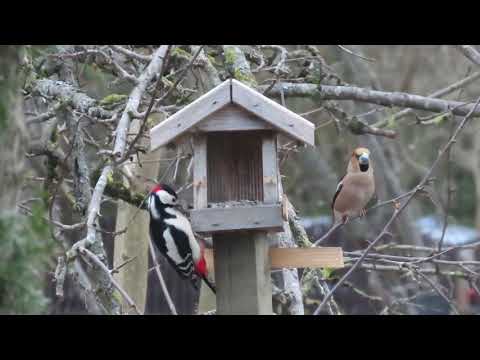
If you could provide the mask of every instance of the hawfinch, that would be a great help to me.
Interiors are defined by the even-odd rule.
[[[375,189],[373,170],[370,158],[370,151],[365,148],[357,148],[353,152],[347,167],[347,173],[340,181],[337,187],[332,203],[332,208],[335,222],[341,221],[344,223],[350,218],[360,215],[365,215],[365,207],[372,197],[374,193]]]

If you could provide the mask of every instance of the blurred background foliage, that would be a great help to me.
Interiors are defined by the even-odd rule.
[[[47,309],[50,302],[45,293],[46,282],[52,280],[46,273],[55,269],[55,263],[51,256],[55,247],[49,231],[48,223],[44,220],[45,209],[42,205],[34,204],[32,208],[32,216],[25,216],[17,214],[0,214],[0,313],[24,314],[37,313],[44,313]]]
[[[45,293],[46,283],[48,279],[48,273],[56,264],[51,260],[55,245],[50,235],[49,226],[44,219],[46,208],[43,201],[33,203],[31,210],[31,216],[25,216],[17,212],[9,197],[18,192],[21,178],[24,172],[22,168],[18,168],[14,166],[22,163],[18,156],[24,157],[25,153],[17,154],[11,146],[19,143],[13,139],[20,137],[19,121],[24,121],[17,109],[17,103],[19,95],[21,73],[17,68],[23,48],[11,46],[1,46],[0,51],[0,146],[1,183],[0,196],[1,201],[0,216],[0,314],[21,314],[42,313],[47,310],[49,300]],[[45,197],[40,188],[36,188],[34,193],[37,198]]]

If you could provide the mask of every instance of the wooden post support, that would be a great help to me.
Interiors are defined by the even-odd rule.
[[[217,290],[217,314],[222,315],[230,314],[237,315],[269,315],[273,314],[272,303],[269,256],[269,245],[265,232],[255,231],[237,232],[225,234],[214,234],[213,241],[216,256],[214,257],[215,279]]]

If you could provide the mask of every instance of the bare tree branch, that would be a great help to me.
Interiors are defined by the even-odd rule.
[[[110,47],[116,51],[117,51],[131,58],[144,62],[149,62],[152,60],[152,56],[140,54],[136,52],[119,45],[111,45]]]
[[[432,98],[439,98],[449,94],[470,84],[479,78],[480,78],[480,72],[476,72],[471,75],[447,87],[429,94],[427,97]],[[391,122],[394,122],[412,113],[414,109],[405,109],[400,111],[395,114],[389,119],[383,120],[376,124],[373,125],[377,127],[382,127],[386,125]]]
[[[465,56],[472,62],[476,65],[480,66],[480,54],[473,46],[469,45],[456,45],[457,50],[459,51]]]
[[[152,60],[143,73],[138,77],[138,83],[131,92],[128,99],[125,109],[119,121],[115,135],[116,137],[113,152],[114,156],[118,159],[122,159],[124,155],[127,142],[127,135],[130,127],[130,123],[133,117],[133,114],[138,113],[138,109],[143,95],[148,85],[158,73],[162,66],[165,54],[168,48],[168,45],[163,45],[156,50],[156,51],[152,56]]]
[[[154,263],[154,268],[161,287],[163,293],[172,315],[178,315],[177,311],[174,304],[172,300],[164,279],[162,274],[160,270],[160,266],[156,257],[156,255],[153,243],[152,244],[151,238],[149,242],[149,247],[151,256]]]
[[[96,100],[90,97],[72,85],[62,81],[56,81],[49,79],[40,79],[35,82],[33,86],[33,91],[36,92],[42,96],[47,98],[52,97],[64,101],[68,101],[77,110],[91,117],[103,119],[111,118],[113,114],[99,106],[98,105]]]
[[[99,266],[109,278],[114,287],[116,288],[128,304],[129,304],[130,308],[134,310],[136,314],[140,315],[140,311],[136,305],[127,293],[121,287],[114,278],[111,271],[107,268],[105,264],[93,253],[87,249],[83,247],[78,248],[79,253],[83,255],[87,258],[95,263],[95,265]]]
[[[321,100],[351,100],[358,101],[380,105],[388,107],[406,107],[421,110],[439,113],[450,111],[455,115],[460,116],[464,116],[470,112],[474,106],[473,103],[468,103],[438,99],[405,93],[397,92],[385,92],[350,86],[337,86],[323,85],[319,86],[315,84],[301,83],[297,84],[284,82],[280,84],[276,84],[268,93],[273,96],[280,96],[282,89],[285,96],[298,97],[310,97]],[[475,117],[480,116],[480,110],[475,110],[471,115]],[[262,85],[260,89],[267,88]]]

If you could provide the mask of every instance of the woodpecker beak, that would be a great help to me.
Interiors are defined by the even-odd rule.
[[[369,154],[367,153],[362,153],[362,154],[358,159],[360,165],[368,165],[369,161]]]

